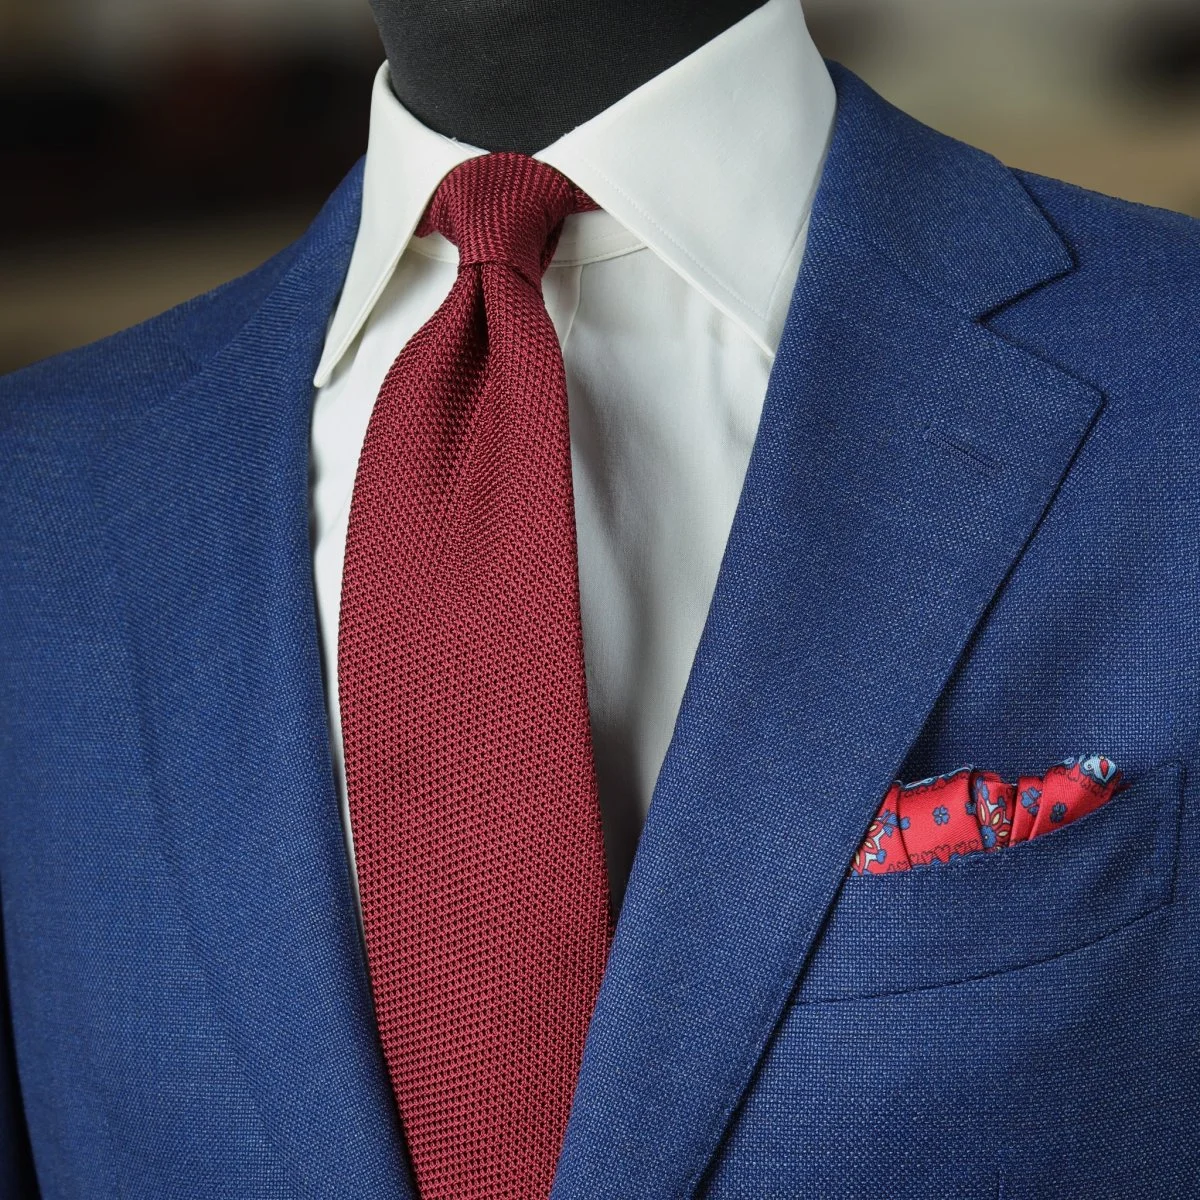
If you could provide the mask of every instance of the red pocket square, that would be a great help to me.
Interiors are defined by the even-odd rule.
[[[1122,775],[1110,758],[1102,755],[1087,755],[1063,760],[1040,777],[1022,777],[1010,784],[993,773],[964,767],[950,773],[908,784],[892,783],[854,858],[851,869],[854,874],[885,874],[973,853],[994,851],[1059,828],[1103,805],[1123,784]]]

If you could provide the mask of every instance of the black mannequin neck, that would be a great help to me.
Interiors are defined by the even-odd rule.
[[[533,154],[681,59],[761,5],[765,0],[370,0],[388,58],[393,89],[408,111],[436,131],[486,150],[513,150]]]

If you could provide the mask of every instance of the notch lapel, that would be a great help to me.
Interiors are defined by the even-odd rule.
[[[851,75],[835,68],[840,113],[811,224],[808,246],[715,594],[636,860],[594,1019],[554,1192],[555,1200],[661,1200],[693,1196],[782,1013],[866,825],[985,610],[1043,515],[1101,403],[1095,390],[987,330],[984,314],[1072,268],[1066,249],[1012,174],[989,157],[940,137],[890,108]]]
[[[298,246],[259,272],[220,312],[242,309],[241,327],[180,390],[148,412],[126,447],[120,497],[114,499],[131,607],[129,628],[142,691],[146,753],[159,801],[161,831],[197,955],[253,1095],[262,1125],[300,1195],[402,1198],[411,1195],[391,1090],[378,1047],[331,769],[313,597],[308,522],[308,452],[313,370],[351,252],[359,214],[362,171],[354,171]]]

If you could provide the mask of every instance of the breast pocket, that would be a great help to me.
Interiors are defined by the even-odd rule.
[[[1104,806],[1060,830],[998,851],[889,875],[848,877],[805,972],[798,1003],[879,996],[976,979],[1042,962],[1096,942],[1171,901],[1185,781],[1183,764],[1172,760],[1139,775]]]

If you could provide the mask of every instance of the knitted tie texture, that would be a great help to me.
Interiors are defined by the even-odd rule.
[[[380,389],[361,454],[352,500],[340,612],[338,672],[348,789],[369,967],[378,1027],[422,1200],[544,1200],[550,1190],[612,932],[584,673],[565,375],[560,347],[541,295],[541,281],[567,214],[597,206],[555,169],[520,154],[498,153],[469,159],[443,179],[416,232],[441,231],[459,250],[458,278],[440,309],[401,351]]]

